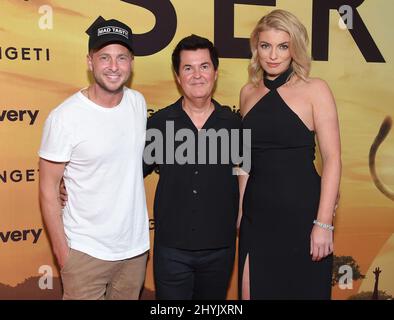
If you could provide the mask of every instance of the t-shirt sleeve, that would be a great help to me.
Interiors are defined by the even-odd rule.
[[[62,117],[56,112],[52,111],[46,120],[44,127],[43,132],[39,154],[40,157],[47,160],[57,162],[67,162],[70,160],[72,151],[72,134],[71,129],[67,129],[64,120],[62,122]]]
[[[147,106],[145,98],[140,92],[139,95],[139,100],[140,106],[144,121],[145,121],[145,125],[146,125],[147,117]]]

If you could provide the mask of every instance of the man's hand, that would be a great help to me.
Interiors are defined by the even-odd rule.
[[[62,179],[59,188],[59,197],[61,204],[62,208],[64,208],[68,200],[68,196],[66,188],[65,189],[64,179]]]

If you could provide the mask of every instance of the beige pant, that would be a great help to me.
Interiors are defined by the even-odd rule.
[[[118,261],[106,261],[98,259],[77,250],[71,249],[70,253],[64,266],[60,272],[63,286],[63,300],[138,300],[144,282],[148,252],[132,258]]]

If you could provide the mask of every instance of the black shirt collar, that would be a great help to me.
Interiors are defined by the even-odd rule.
[[[182,117],[186,114],[182,108],[182,103],[183,97],[180,97],[172,106],[172,107],[168,115],[168,118],[173,118],[173,119]],[[215,110],[212,116],[224,119],[229,119],[231,118],[231,114],[225,110],[226,108],[219,104],[216,100],[212,99],[211,100],[214,105]]]

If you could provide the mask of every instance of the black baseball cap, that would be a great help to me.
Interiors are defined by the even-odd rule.
[[[103,17],[99,16],[93,23],[86,32],[89,36],[89,40],[88,47],[89,51],[93,49],[97,49],[111,43],[118,43],[126,47],[133,52],[132,31],[130,27],[123,23],[115,19],[105,20]]]

